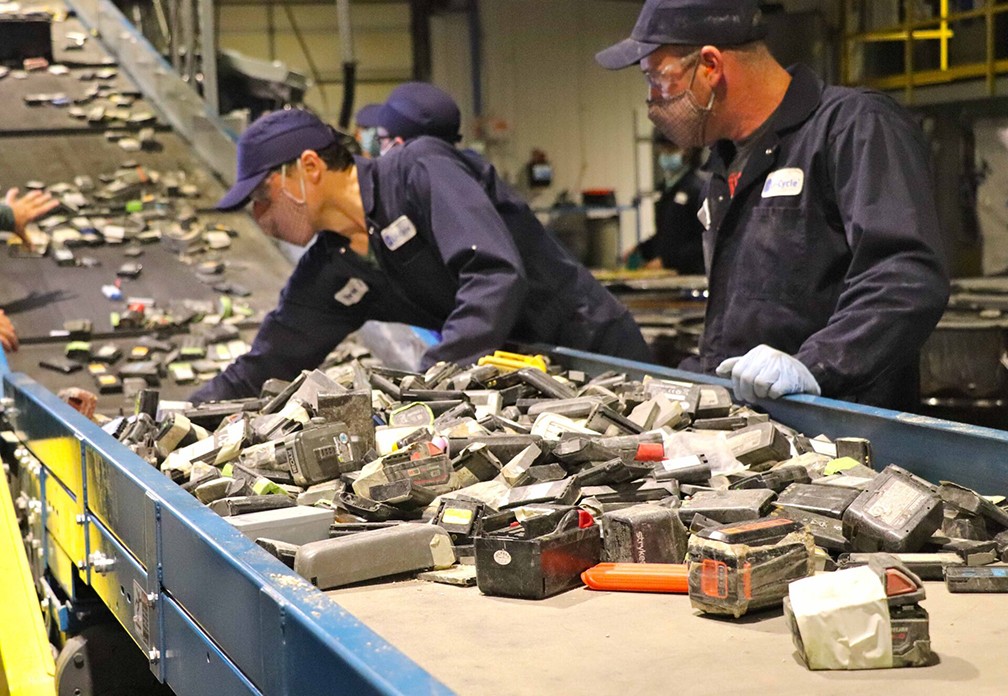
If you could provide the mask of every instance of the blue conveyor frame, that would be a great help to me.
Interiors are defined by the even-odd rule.
[[[445,686],[318,591],[115,440],[24,374],[10,373],[1,362],[6,418],[37,464],[22,467],[37,472],[43,503],[43,564],[72,600],[81,583],[89,584],[148,655],[153,672],[180,694],[213,694],[450,693]],[[985,492],[1008,491],[1008,433],[810,396],[795,396],[759,404],[777,420],[806,433],[870,438],[878,465],[896,462],[931,481],[950,479]],[[544,350],[566,367],[597,373],[608,370],[725,385],[725,380],[559,348]]]
[[[39,564],[70,599],[60,614],[71,614],[82,584],[90,585],[147,656],[153,673],[180,695],[311,694],[448,694],[450,690],[330,599],[114,439],[26,375],[9,371],[0,351],[4,415],[19,440],[30,453],[20,455],[21,488],[41,495]]]

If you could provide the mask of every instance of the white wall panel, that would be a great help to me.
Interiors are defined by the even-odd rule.
[[[533,198],[536,205],[549,205],[560,191],[567,190],[579,201],[579,191],[592,188],[614,188],[619,205],[629,205],[635,194],[635,162],[634,117],[642,108],[646,94],[638,68],[615,72],[605,71],[594,62],[594,53],[629,34],[640,8],[636,3],[595,0],[485,0],[480,4],[483,33],[483,86],[484,114],[488,119],[502,120],[510,126],[504,138],[487,141],[487,155],[507,177],[517,182],[533,148],[545,150],[554,166],[554,185]],[[471,77],[469,71],[468,31],[465,17],[451,16],[435,20],[433,80],[456,96],[463,108],[467,137],[473,134]],[[623,215],[624,248],[635,234],[635,215]]]

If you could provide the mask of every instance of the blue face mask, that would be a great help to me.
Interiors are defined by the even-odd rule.
[[[373,159],[379,157],[381,148],[376,128],[367,128],[360,131],[360,142],[363,152]]]
[[[660,153],[658,159],[659,166],[665,173],[674,173],[683,168],[684,164],[683,156],[681,152],[673,153]]]

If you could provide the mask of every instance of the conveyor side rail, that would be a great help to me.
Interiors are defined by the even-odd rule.
[[[84,549],[71,541],[62,543],[78,570],[78,581],[91,584],[148,657],[154,672],[180,694],[450,693],[447,688],[324,595],[91,422],[23,374],[8,373],[1,357],[5,416],[19,438],[40,462],[48,477],[75,468],[53,459],[79,448],[83,472],[75,500],[65,497],[84,532]]]

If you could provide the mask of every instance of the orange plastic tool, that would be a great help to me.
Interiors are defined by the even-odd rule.
[[[635,563],[601,563],[581,573],[582,581],[592,590],[654,592],[688,594],[688,566],[683,564]]]

